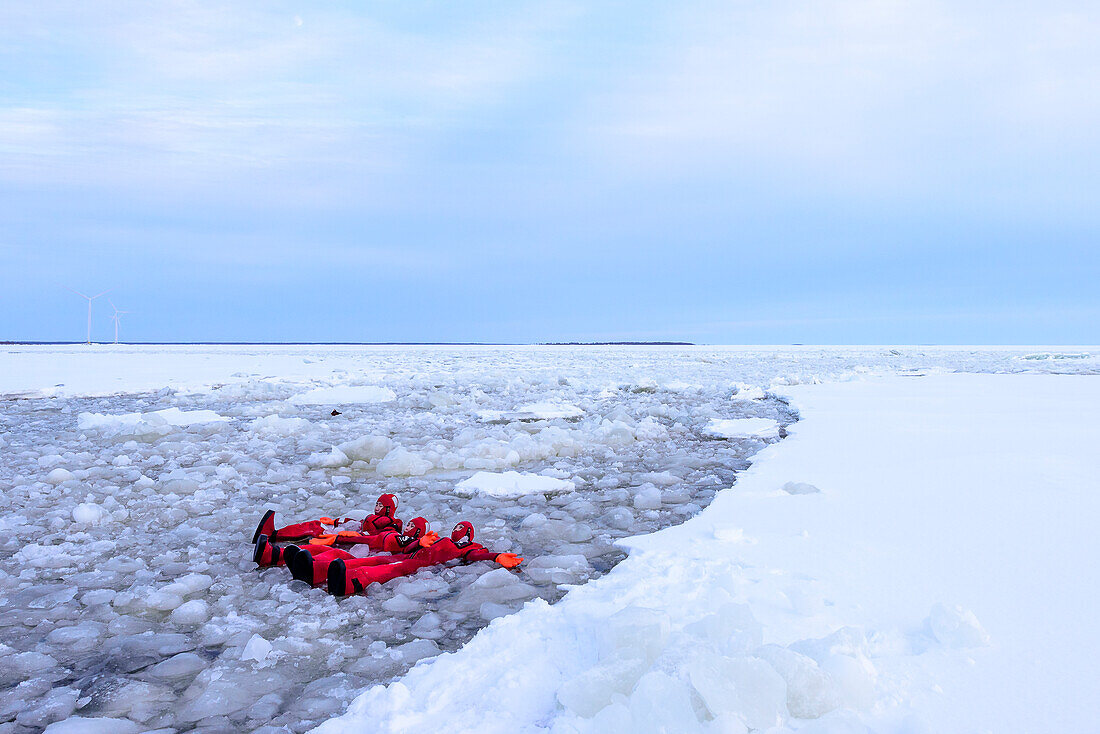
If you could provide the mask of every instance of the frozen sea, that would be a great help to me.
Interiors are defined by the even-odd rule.
[[[798,417],[783,392],[792,385],[959,373],[1098,374],[1096,350],[1055,348],[575,347],[65,346],[7,347],[0,354],[0,480],[3,538],[0,548],[0,732],[32,732],[72,717],[113,718],[111,731],[305,731],[344,711],[360,690],[400,678],[417,662],[460,648],[486,625],[538,599],[555,604],[571,587],[604,575],[625,557],[621,540],[674,526],[700,513],[722,489],[734,488],[759,451],[782,441]],[[528,559],[518,574],[483,564],[435,569],[340,602],[291,578],[285,569],[255,570],[248,541],[263,509],[275,508],[279,523],[325,515],[365,514],[381,491],[399,495],[402,517],[425,515],[441,533],[463,518],[473,522],[484,545]],[[551,490],[524,493],[510,471],[554,480]]]

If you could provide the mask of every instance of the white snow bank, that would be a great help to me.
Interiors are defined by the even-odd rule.
[[[586,414],[584,410],[574,405],[557,402],[538,402],[521,406],[512,411],[496,410],[482,410],[477,412],[481,421],[494,423],[499,422],[528,421],[562,419],[570,420],[579,418]]]
[[[292,396],[288,402],[299,405],[336,405],[386,403],[396,399],[396,393],[391,389],[384,387],[370,385],[366,386],[349,386],[318,388]]]
[[[555,494],[575,491],[574,481],[545,476],[508,471],[501,473],[479,471],[472,476],[456,484],[454,490],[456,495],[468,497],[483,494],[501,498],[513,498],[531,494]]]
[[[78,415],[78,427],[82,430],[93,430],[109,433],[118,433],[137,434],[162,428],[179,427],[229,421],[229,418],[222,416],[211,410],[185,411],[175,407],[147,413],[133,413],[116,415],[84,412]]]
[[[741,418],[739,419],[712,419],[704,431],[706,435],[716,438],[727,438],[750,437],[766,439],[779,437],[779,424],[775,420],[763,418]]]
[[[629,540],[630,556],[603,578],[574,589],[554,607],[536,599],[516,614],[496,619],[463,648],[417,666],[397,682],[365,691],[345,714],[316,729],[324,734],[376,730],[430,730],[476,721],[479,733],[745,732],[748,727],[779,732],[930,731],[1087,731],[1093,726],[1100,633],[1092,619],[1100,569],[1093,525],[1099,510],[1100,419],[1083,405],[1100,405],[1100,380],[1092,377],[939,375],[790,388],[802,418],[786,441],[767,447],[733,489],[722,492],[704,512],[683,525]],[[790,494],[788,482],[823,488],[821,492]]]

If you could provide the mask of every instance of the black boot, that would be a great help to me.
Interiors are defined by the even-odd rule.
[[[261,535],[266,535],[271,543],[275,541],[275,531],[274,522],[275,510],[267,510],[261,519],[256,529],[252,540],[253,544],[256,544]]]

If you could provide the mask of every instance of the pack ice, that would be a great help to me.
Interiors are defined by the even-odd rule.
[[[804,579],[789,556],[818,536],[780,522],[780,543],[746,522],[714,523],[663,548],[644,544],[655,530],[682,528],[717,496],[740,495],[762,525],[781,500],[819,510],[840,497],[835,480],[801,470],[755,489],[741,478],[760,451],[770,452],[778,434],[711,437],[711,421],[761,419],[789,430],[796,413],[774,394],[792,385],[843,382],[904,370],[927,375],[955,371],[1096,371],[1096,359],[1035,360],[1007,351],[642,348],[4,347],[0,354],[0,555],[1,723],[4,731],[306,731],[347,712],[324,726],[362,728],[369,706],[379,713],[378,730],[478,721],[489,731],[587,730],[597,726],[736,731],[773,725],[810,730],[859,730],[882,703],[920,697],[892,685],[903,676],[927,687],[967,679],[967,662],[949,675],[907,666],[916,653],[949,661],[995,648],[1002,638],[986,611],[956,590],[935,599],[908,599],[893,625],[853,613],[843,584],[823,573]],[[261,512],[270,506],[286,521],[343,513],[366,514],[382,491],[400,496],[402,517],[425,514],[441,532],[460,519],[471,520],[485,546],[526,556],[520,574],[481,565],[429,570],[342,601],[293,581],[283,569],[254,570],[247,542]]]

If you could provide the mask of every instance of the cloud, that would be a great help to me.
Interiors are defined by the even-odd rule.
[[[6,10],[7,29],[0,33],[0,59],[11,69],[35,69],[57,54],[69,57],[65,65],[84,69],[76,84],[58,75],[30,73],[0,89],[0,131],[5,133],[0,175],[12,181],[119,184],[168,186],[261,171],[331,170],[337,178],[383,176],[402,169],[416,153],[416,139],[434,136],[464,116],[500,101],[510,87],[521,83],[542,64],[541,35],[571,17],[565,6],[528,14],[517,9],[442,28],[407,28],[396,20],[315,7],[300,18],[277,4],[251,7],[179,1],[170,5],[122,4],[98,16],[76,11],[70,18],[47,6],[40,13]]]
[[[1030,198],[1037,203],[1069,202],[1079,208],[1098,188],[1092,165],[1100,151],[1100,100],[1091,91],[1100,81],[1100,25],[1094,5],[1058,5],[827,0],[811,4],[788,2],[760,4],[697,2],[681,4],[659,53],[646,68],[626,78],[616,91],[595,100],[578,120],[578,144],[585,152],[638,177],[660,180],[684,175],[752,178],[768,186],[870,197],[960,195],[1001,205]]]

